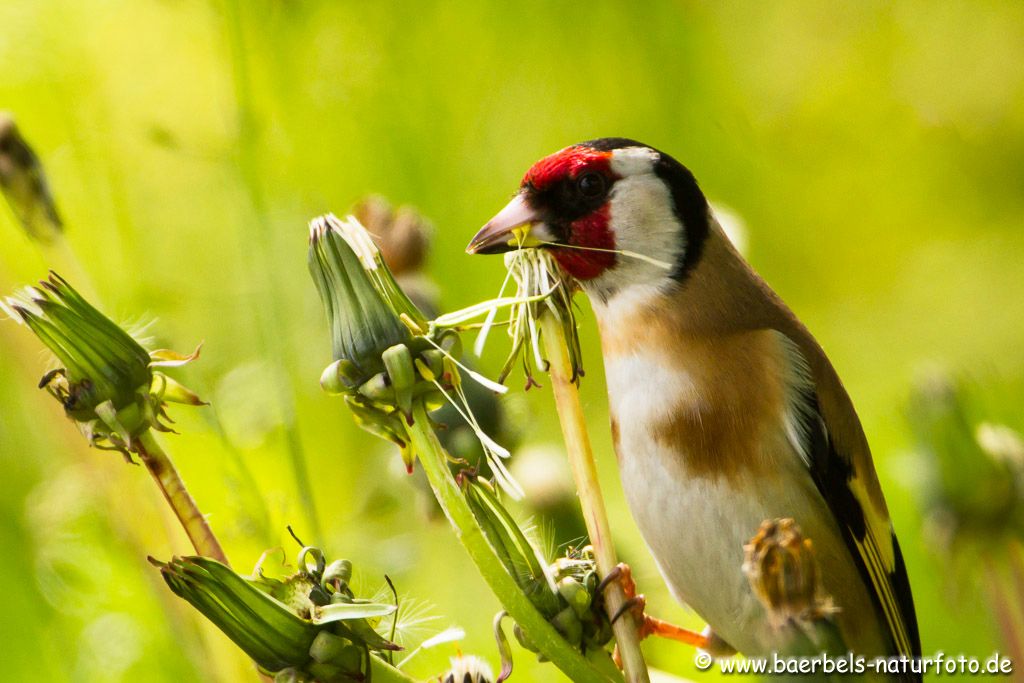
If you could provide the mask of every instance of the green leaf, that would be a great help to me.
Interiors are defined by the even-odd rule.
[[[311,620],[314,624],[324,624],[341,621],[370,618],[377,618],[389,615],[396,611],[397,606],[392,604],[351,602],[353,603],[336,603],[314,608]]]

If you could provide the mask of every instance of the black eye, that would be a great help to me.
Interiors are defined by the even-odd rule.
[[[576,182],[577,187],[581,195],[588,198],[595,198],[604,195],[606,191],[606,180],[601,174],[594,172],[587,172],[580,176]]]

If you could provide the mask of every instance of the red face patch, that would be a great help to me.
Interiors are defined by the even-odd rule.
[[[551,253],[565,271],[580,281],[593,279],[615,264],[615,240],[610,224],[610,207],[607,190],[618,177],[611,170],[612,153],[583,146],[574,146],[566,148],[535,163],[524,176],[522,183],[538,206],[544,209],[546,219],[556,226],[563,244],[550,246]],[[588,196],[583,188],[576,186],[577,180],[596,174],[605,179],[596,196]]]
[[[606,202],[601,208],[571,223],[568,242],[570,246],[552,247],[551,254],[565,271],[578,280],[590,280],[600,275],[615,264],[616,260],[614,237],[609,226],[610,216],[610,205]]]
[[[575,178],[582,170],[589,170],[601,172],[610,175],[611,152],[598,151],[586,147],[575,146],[564,149],[540,160],[529,169],[522,181],[522,185],[528,185],[541,192],[547,189],[557,182],[566,178]]]

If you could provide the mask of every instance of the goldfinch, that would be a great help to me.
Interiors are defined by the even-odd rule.
[[[835,618],[848,648],[865,656],[920,655],[919,637],[909,581],[862,427],[839,377],[814,337],[739,254],[722,230],[691,172],[670,156],[631,139],[605,138],[573,145],[538,161],[526,174],[515,197],[471,240],[469,253],[497,253],[525,243],[545,247],[590,299],[598,323],[606,372],[612,433],[625,495],[644,538],[673,594],[706,620],[715,639],[751,657],[779,650],[778,634],[741,573],[745,546],[764,520],[792,517],[814,544],[825,588],[840,609]]]

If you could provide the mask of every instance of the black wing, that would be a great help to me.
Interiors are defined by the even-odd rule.
[[[866,500],[851,458],[837,452],[819,408],[818,398],[812,387],[799,389],[801,405],[797,418],[802,422],[801,436],[812,478],[838,523],[844,539],[866,585],[870,587],[875,607],[889,628],[891,654],[921,657],[921,646],[910,584],[898,542],[887,520],[868,520],[865,510],[875,510]],[[903,680],[921,681],[921,676],[908,673]]]

